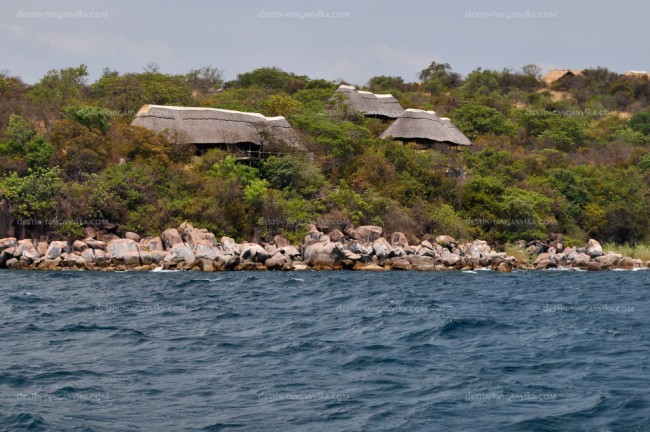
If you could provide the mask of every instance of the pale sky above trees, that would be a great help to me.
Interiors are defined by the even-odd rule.
[[[499,69],[535,63],[546,69],[559,67],[576,68],[603,66],[617,72],[631,70],[650,70],[649,43],[650,4],[647,0],[593,1],[584,0],[522,1],[511,0],[483,2],[476,0],[447,1],[321,0],[307,2],[288,0],[256,1],[229,0],[217,1],[202,0],[26,1],[8,0],[0,3],[0,68],[31,83],[37,81],[50,69],[87,64],[92,81],[107,67],[123,72],[140,72],[148,63],[157,62],[162,73],[184,73],[193,68],[209,65],[222,69],[226,79],[234,79],[237,74],[265,66],[273,66],[315,78],[344,79],[353,84],[363,84],[375,75],[397,75],[414,82],[419,72],[433,61],[448,63],[463,75],[478,67]]]

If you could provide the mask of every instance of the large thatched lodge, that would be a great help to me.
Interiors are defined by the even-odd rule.
[[[276,153],[284,147],[299,150],[305,150],[291,126],[283,116],[267,117],[261,114],[212,108],[167,106],[147,104],[142,107],[132,121],[132,125],[144,127],[157,133],[172,132],[175,138],[196,146],[197,151],[201,153],[213,148],[219,148],[236,154],[239,160],[256,160],[262,158],[264,154]],[[447,118],[440,118],[434,112],[415,109],[404,109],[392,95],[375,94],[367,91],[360,91],[351,86],[341,85],[336,92],[345,94],[348,109],[359,112],[365,116],[395,121],[380,135],[380,139],[394,139],[404,142],[415,142],[429,148],[445,151],[472,145],[471,141]]]
[[[471,141],[447,118],[441,118],[437,116],[435,112],[416,109],[406,109],[403,115],[387,128],[379,137],[383,139],[390,139],[390,138],[404,142],[415,142],[422,145],[439,150],[445,151],[453,148],[456,149],[472,145]]]
[[[371,92],[358,90],[353,86],[345,85],[341,85],[335,92],[345,94],[347,106],[349,110],[359,112],[368,117],[373,117],[385,119],[394,119],[398,118],[403,114],[404,110],[397,100],[390,94],[375,94]]]
[[[264,151],[282,144],[297,149],[303,149],[290,125],[284,117],[266,117],[261,114],[211,108],[167,106],[146,104],[142,107],[132,121],[132,125],[144,127],[156,132],[171,131],[177,134],[188,143],[195,145],[200,153],[212,148],[220,148],[237,154],[240,159],[258,159]]]

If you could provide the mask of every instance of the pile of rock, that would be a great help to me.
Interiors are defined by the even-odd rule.
[[[403,233],[397,232],[386,238],[381,227],[375,226],[350,227],[344,231],[335,230],[325,234],[311,224],[300,248],[292,245],[283,236],[277,236],[269,243],[237,243],[227,236],[217,240],[213,234],[204,229],[196,229],[189,223],[183,223],[179,227],[165,230],[160,236],[142,238],[136,233],[126,232],[120,237],[114,233],[86,228],[84,240],[69,241],[19,240],[14,238],[0,239],[0,268],[53,270],[62,269],[93,269],[105,271],[166,269],[207,271],[238,270],[307,270],[345,269],[374,271],[397,270],[464,270],[487,267],[499,272],[510,272],[514,268],[531,268],[528,264],[494,250],[485,241],[476,240],[459,244],[450,236],[430,236],[412,245]],[[604,254],[598,242],[591,240],[586,248],[564,248],[561,241],[550,243],[522,242],[519,246],[536,257],[532,268],[574,267],[596,270],[612,268],[640,268],[648,264],[612,253]]]
[[[612,251],[604,252],[600,243],[594,239],[590,239],[586,247],[564,247],[563,240],[559,235],[557,239],[549,243],[544,243],[537,241],[526,244],[527,251],[536,257],[533,263],[534,269],[565,268],[574,268],[586,270],[595,271],[614,269],[622,269],[631,270],[637,268],[646,268],[650,267],[650,262],[645,262],[640,259],[634,259],[629,257],[625,257]]]

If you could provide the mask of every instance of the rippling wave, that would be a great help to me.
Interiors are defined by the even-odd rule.
[[[419,273],[303,272],[297,273],[243,272],[200,274],[189,272],[120,273],[0,271],[0,361],[0,430],[15,431],[191,430],[198,431],[323,431],[391,430],[420,431],[650,431],[650,272],[579,273],[575,272],[451,272]]]

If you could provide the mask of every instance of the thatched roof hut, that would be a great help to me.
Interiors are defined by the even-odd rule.
[[[403,115],[399,118],[380,135],[381,139],[391,138],[405,142],[415,142],[437,148],[447,149],[451,147],[468,146],[472,145],[471,141],[447,118],[440,118],[432,111],[427,111],[415,109],[406,109]]]
[[[176,132],[186,137],[189,143],[196,145],[199,149],[214,148],[234,149],[240,151],[261,151],[262,147],[274,141],[280,141],[292,147],[302,149],[292,128],[284,117],[266,117],[261,114],[211,108],[167,106],[146,104],[139,110],[131,124],[144,127],[158,133],[166,130]]]
[[[547,84],[550,84],[558,80],[567,78],[575,76],[579,76],[583,74],[582,70],[572,69],[552,69],[540,79]]]
[[[345,94],[347,98],[347,104],[350,110],[361,112],[366,116],[384,118],[395,119],[400,117],[404,111],[396,98],[389,94],[375,94],[371,92],[357,90],[354,86],[342,85],[335,92]]]

